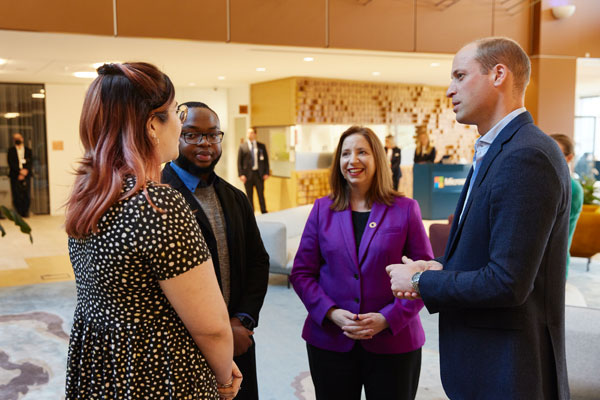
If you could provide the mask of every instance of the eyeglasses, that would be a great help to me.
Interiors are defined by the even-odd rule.
[[[176,113],[180,121],[183,123],[186,121],[188,113],[188,108],[186,105],[182,104],[181,104],[177,106]]]
[[[186,144],[193,144],[197,145],[202,143],[203,139],[204,140],[211,144],[217,144],[222,142],[224,134],[221,130],[216,132],[209,133],[191,132],[182,132],[181,134]]]

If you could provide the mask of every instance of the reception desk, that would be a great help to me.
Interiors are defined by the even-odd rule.
[[[462,189],[471,166],[470,164],[415,164],[413,167],[413,198],[418,201],[421,211],[423,219],[447,219],[449,215],[454,213]]]

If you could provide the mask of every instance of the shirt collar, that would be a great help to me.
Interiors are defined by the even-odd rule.
[[[216,175],[213,171],[209,177],[208,182],[203,181],[202,179],[192,174],[179,166],[174,162],[170,162],[170,165],[175,172],[190,192],[194,193],[198,187],[206,187],[210,186],[214,182]]]
[[[512,111],[503,118],[495,125],[485,134],[478,138],[476,142],[476,146],[480,144],[491,145],[495,139],[502,130],[505,127],[515,118],[526,111],[525,107],[521,107]]]

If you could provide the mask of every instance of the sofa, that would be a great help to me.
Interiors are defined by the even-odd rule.
[[[290,275],[296,253],[298,249],[304,228],[313,205],[305,205],[279,211],[258,215],[256,219],[263,243],[270,258],[270,272],[278,274]]]

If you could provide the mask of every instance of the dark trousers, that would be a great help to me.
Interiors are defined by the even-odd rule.
[[[255,344],[253,339],[253,343],[250,347],[247,352],[238,357],[234,357],[235,362],[239,368],[243,375],[243,379],[240,390],[235,398],[237,400],[258,400],[258,390],[257,377],[255,353]]]
[[[392,171],[392,173],[393,187],[395,191],[398,191],[400,178],[401,178],[401,174],[399,170],[397,171]]]
[[[23,180],[19,180],[15,178],[10,178],[13,207],[21,217],[29,217],[29,211],[31,199],[30,190],[30,185],[31,179],[27,178]]]
[[[414,400],[417,391],[421,365],[421,348],[412,352],[399,354],[378,354],[367,352],[358,342],[350,352],[337,352],[320,349],[307,343],[308,356],[311,375],[315,388],[316,400],[360,400],[362,387],[364,386],[367,400]]]
[[[253,210],[254,210],[253,193],[253,188],[256,187],[258,197],[261,211],[262,214],[267,213],[265,200],[264,197],[264,182],[258,171],[253,171],[247,177],[245,184],[245,189],[249,200]]]

